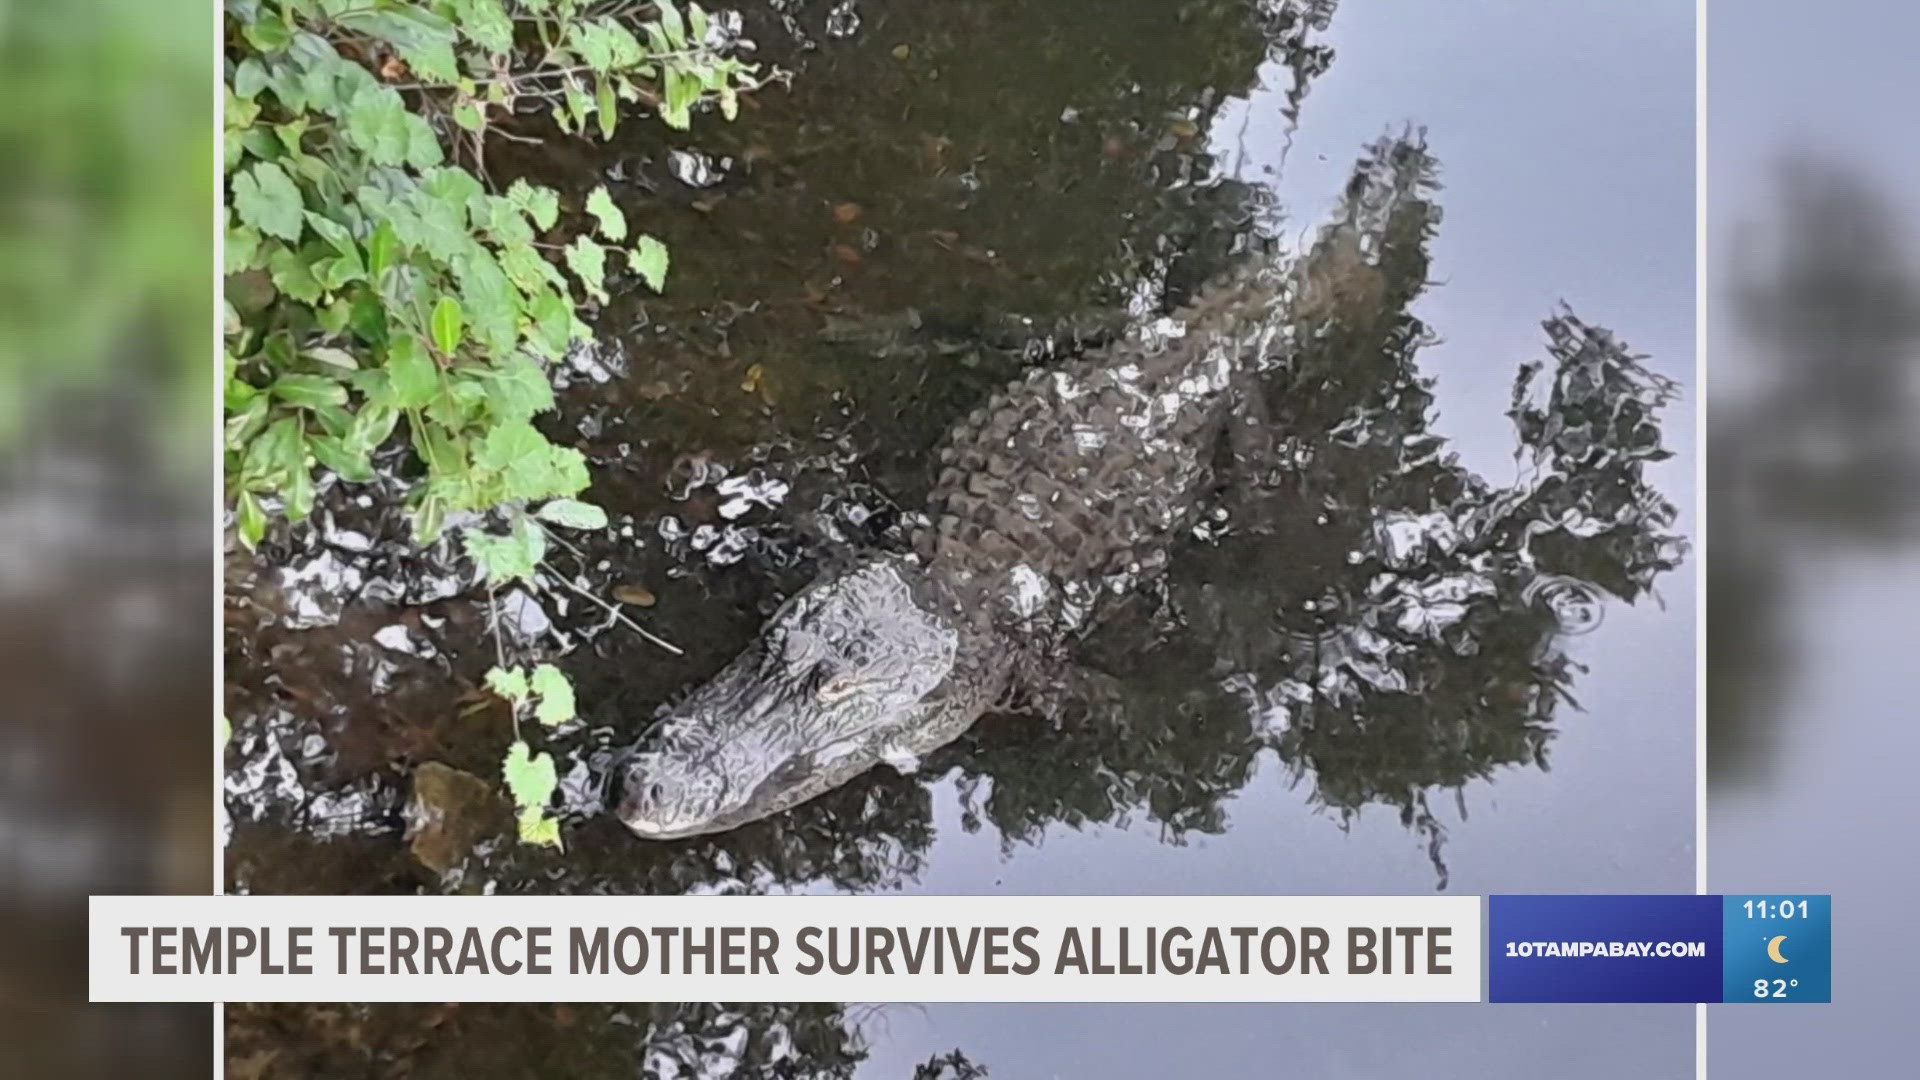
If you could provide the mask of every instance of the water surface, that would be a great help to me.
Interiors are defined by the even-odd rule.
[[[474,689],[494,657],[485,615],[448,560],[400,552],[397,526],[334,491],[323,531],[272,553],[287,567],[236,567],[230,598],[230,884],[259,891],[542,891],[1305,892],[1688,891],[1693,877],[1693,571],[1680,556],[1691,507],[1691,7],[1548,12],[1521,5],[1313,5],[960,2],[940,5],[786,4],[747,11],[747,31],[796,75],[732,125],[700,124],[684,145],[632,123],[612,148],[558,141],[503,164],[580,194],[606,180],[631,219],[674,249],[674,286],[658,300],[628,286],[598,318],[599,347],[573,360],[551,434],[586,449],[614,526],[559,567],[583,588],[643,587],[656,601],[635,614],[685,653],[677,657],[602,619],[563,589],[509,598],[508,647],[564,653],[585,717],[545,740],[566,771],[567,855],[517,848],[494,829],[442,874],[409,849],[401,810],[422,762],[493,778],[510,721]],[[721,666],[829,551],[903,543],[931,478],[926,455],[944,429],[1005,379],[1169,309],[1225,261],[1250,249],[1331,267],[1312,345],[1268,382],[1272,460],[1251,484],[1223,484],[1161,582],[1085,648],[1106,670],[1130,672],[1120,704],[1061,721],[994,715],[911,778],[878,771],[804,808],[720,837],[643,845],[598,813],[597,767],[677,692]],[[472,1072],[565,1060],[574,1072],[625,1075],[638,1044],[716,1076],[765,1058],[836,1072],[868,1044],[861,1075],[896,1076],[956,1045],[1000,1076],[1105,1076],[1409,1068],[1519,1076],[1549,1053],[1578,1075],[1680,1075],[1691,1069],[1691,1012],[1671,1010],[958,1006],[717,1010],[464,1007],[344,1011],[357,1034],[331,1049],[310,1012],[240,1009],[238,1036],[311,1043],[317,1070],[348,1060]],[[1649,356],[1643,362],[1572,323],[1557,357],[1541,325],[1563,302]],[[1516,370],[1533,361],[1540,421],[1524,438],[1508,415]],[[1655,420],[1671,460],[1646,460],[1640,427]]]

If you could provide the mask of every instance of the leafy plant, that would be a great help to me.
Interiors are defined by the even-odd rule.
[[[549,663],[535,665],[530,674],[520,666],[490,668],[486,678],[488,688],[514,706],[517,712],[523,706],[532,705],[536,719],[545,726],[552,727],[565,723],[575,717],[575,700],[571,684],[557,667]]]
[[[509,747],[502,761],[502,774],[515,804],[519,837],[523,842],[560,846],[558,819],[549,815],[545,808],[558,782],[550,754],[533,754],[524,739],[516,739]],[[563,672],[551,663],[541,663],[528,670],[520,666],[496,666],[486,673],[487,688],[513,706],[516,719],[529,707],[540,724],[551,727],[570,721],[576,713],[573,687]]]
[[[257,545],[275,512],[296,523],[311,513],[320,475],[355,483],[374,479],[373,455],[402,427],[425,472],[408,494],[416,541],[431,542],[453,515],[503,511],[504,532],[467,525],[463,544],[489,586],[532,579],[548,548],[547,527],[602,528],[607,515],[574,497],[589,484],[583,456],[549,441],[531,421],[555,404],[545,367],[587,332],[576,311],[575,292],[605,302],[609,254],[618,253],[650,290],[664,290],[670,257],[657,238],[634,233],[605,186],[594,188],[579,209],[592,226],[563,244],[548,239],[562,223],[559,193],[518,179],[500,192],[485,172],[488,137],[525,138],[507,130],[528,100],[544,102],[561,132],[612,136],[622,103],[650,106],[667,125],[684,130],[705,100],[731,120],[741,93],[758,85],[754,69],[724,54],[702,9],[655,0],[652,21],[630,27],[628,0],[228,0],[223,154],[226,183],[225,471],[240,541]],[[545,811],[556,783],[552,758],[516,738],[501,763],[524,842],[559,845],[558,821]],[[490,670],[488,687],[548,727],[574,717],[574,690],[559,668],[544,664]]]
[[[524,842],[561,847],[558,819],[547,814],[545,807],[557,785],[557,777],[553,760],[547,753],[531,754],[526,741],[516,740],[510,746],[503,760],[503,776],[516,807],[519,838]]]
[[[224,149],[226,180],[225,443],[228,486],[242,543],[257,544],[276,511],[297,523],[312,511],[318,470],[351,482],[373,479],[372,455],[403,425],[425,475],[408,493],[416,541],[437,538],[450,515],[508,508],[505,533],[468,532],[467,547],[492,582],[528,576],[539,558],[540,530],[523,507],[548,499],[540,514],[561,525],[595,520],[576,496],[589,482],[580,453],[550,443],[530,421],[555,403],[544,367],[585,334],[573,290],[604,301],[609,253],[615,252],[655,292],[665,288],[667,249],[652,236],[634,235],[606,189],[594,189],[582,208],[595,226],[564,245],[544,240],[561,222],[558,193],[520,180],[494,191],[485,172],[485,140],[511,123],[525,100],[544,101],[563,132],[612,134],[622,102],[649,105],[671,126],[683,128],[703,100],[732,117],[740,93],[756,86],[754,69],[720,52],[703,11],[658,0],[653,21],[631,28],[616,17],[631,4],[548,0],[228,0]]]

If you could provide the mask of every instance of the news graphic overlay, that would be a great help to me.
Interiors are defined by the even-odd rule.
[[[1822,1002],[1830,1001],[1830,900],[1829,896],[1634,895],[1494,895],[1488,900],[1488,1000],[1495,1002],[1687,1003]]]
[[[1718,1002],[1724,984],[1720,960],[1722,903],[1716,896],[1628,895],[1496,895],[1489,898],[1489,1000],[1495,1002]]]
[[[1725,981],[1723,997],[1724,1002],[1782,1003],[1831,1001],[1831,897],[1824,895],[1728,895],[1723,897],[1724,913]]]
[[[89,988],[91,1000],[126,1002],[519,1002],[643,1001],[1098,1002],[1479,1001],[1483,979],[1480,897],[1331,896],[498,896],[488,897],[116,896],[90,899]]]

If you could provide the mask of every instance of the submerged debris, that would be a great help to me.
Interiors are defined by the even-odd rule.
[[[434,875],[443,875],[464,863],[480,839],[500,832],[509,821],[505,805],[493,786],[473,775],[437,762],[424,762],[413,771],[411,797],[405,808],[407,844],[412,856]]]

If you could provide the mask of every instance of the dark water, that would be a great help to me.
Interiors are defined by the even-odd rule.
[[[605,180],[634,224],[668,241],[675,272],[665,299],[627,289],[597,318],[601,345],[570,365],[551,435],[586,450],[613,528],[557,562],[581,589],[644,588],[656,601],[633,614],[684,656],[643,640],[560,587],[505,602],[507,648],[555,654],[580,691],[582,721],[548,734],[570,814],[564,855],[512,845],[499,806],[459,804],[479,842],[410,846],[402,810],[423,762],[495,780],[510,718],[475,688],[495,657],[485,614],[447,552],[406,553],[398,524],[334,490],[322,527],[229,574],[229,887],[270,892],[640,892],[901,889],[941,893],[1686,890],[1692,879],[1692,575],[1681,557],[1691,495],[1691,402],[1679,394],[1691,365],[1691,49],[1687,13],[1547,15],[1505,5],[1335,5],[967,2],[934,5],[778,4],[746,11],[746,33],[795,74],[730,125],[703,122],[683,145],[638,122],[612,148],[556,140],[498,165],[580,194]],[[1270,376],[1253,436],[1163,576],[1081,651],[1121,686],[1052,720],[992,715],[909,778],[882,769],[796,811],[714,838],[646,845],[598,814],[597,764],[638,735],[659,705],[727,660],[825,552],[902,543],[931,478],[926,454],[945,428],[1013,374],[1164,312],[1229,258],[1248,249],[1301,258],[1312,284],[1297,313],[1310,344]],[[956,1045],[1000,1076],[1125,1076],[1198,1068],[1233,1075],[1286,1059],[1313,1073],[1427,1066],[1509,1076],[1536,1054],[1580,1049],[1594,1076],[1691,1070],[1691,1015],[1670,1011],[1013,1007],[233,1007],[229,1058],[260,1055],[288,1075],[631,1075],[642,1064],[664,1075],[831,1075],[898,1076]],[[1511,392],[1522,362],[1543,364],[1517,410]],[[1583,318],[1607,325],[1653,358],[1642,361]]]

